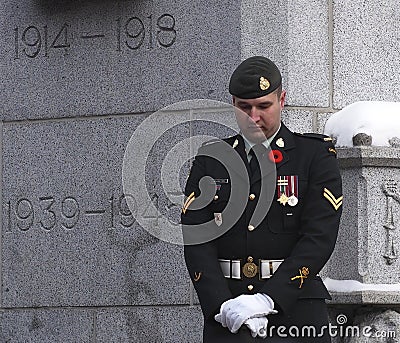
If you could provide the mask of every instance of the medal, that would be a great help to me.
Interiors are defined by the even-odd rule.
[[[290,175],[288,176],[278,176],[277,185],[278,198],[277,200],[280,204],[284,206],[287,204],[292,207],[296,206],[298,203],[298,175]]]
[[[293,206],[292,207],[297,205],[298,201],[297,197],[295,195],[291,195],[288,199],[288,202],[289,206]]]
[[[282,193],[279,198],[278,201],[278,202],[284,206],[287,204],[285,203],[288,203],[289,198],[287,197],[285,193]]]
[[[288,202],[289,206],[296,206],[298,203],[298,199],[295,194],[297,194],[298,193],[297,188],[298,190],[298,185],[297,178],[296,176],[295,180],[291,180],[291,196],[289,197]],[[292,179],[292,176],[291,177]]]

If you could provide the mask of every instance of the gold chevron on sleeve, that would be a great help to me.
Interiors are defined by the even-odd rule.
[[[185,201],[182,208],[182,213],[185,214],[187,210],[190,205],[195,199],[195,194],[196,193],[192,192]]]
[[[338,198],[337,198],[333,195],[331,191],[330,191],[326,188],[324,188],[324,192],[323,194],[326,199],[330,202],[336,211],[339,209],[343,202],[343,196],[341,196]]]

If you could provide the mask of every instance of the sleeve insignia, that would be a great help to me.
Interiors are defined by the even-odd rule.
[[[185,214],[190,205],[195,199],[195,194],[196,193],[192,192],[185,201],[182,208],[182,213]]]
[[[324,188],[324,191],[323,196],[329,201],[336,211],[342,206],[343,200],[343,196],[341,196],[337,198],[333,195],[331,191],[330,191],[326,188]]]
[[[291,278],[291,281],[293,281],[297,279],[301,279],[300,280],[299,288],[302,288],[302,286],[305,278],[306,280],[309,274],[309,269],[306,267],[301,267],[303,268],[299,269],[299,275],[297,275]]]
[[[195,282],[198,282],[200,279],[202,275],[202,272],[194,272],[194,278],[193,278]]]
[[[337,153],[335,149],[331,147],[327,149],[329,150],[328,151],[335,154],[336,156]]]

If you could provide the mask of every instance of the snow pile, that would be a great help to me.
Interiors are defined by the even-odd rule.
[[[372,146],[390,146],[389,140],[395,137],[400,138],[400,102],[361,101],[352,104],[333,114],[326,123],[324,133],[336,139],[336,146],[340,146],[353,147],[353,136],[362,133],[372,136]]]
[[[352,280],[336,280],[327,278],[323,281],[328,291],[349,293],[353,292],[368,291],[393,292],[400,292],[400,283],[394,284],[365,284],[358,281]]]

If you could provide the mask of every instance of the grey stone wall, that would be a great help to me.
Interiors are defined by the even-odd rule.
[[[161,241],[151,235],[137,223],[128,203],[143,205],[145,194],[123,194],[121,173],[125,149],[133,132],[153,112],[178,101],[200,98],[229,102],[230,98],[226,90],[230,74],[240,60],[257,53],[273,58],[282,70],[288,97],[283,119],[292,130],[321,132],[330,113],[357,100],[400,101],[397,89],[399,56],[397,26],[400,14],[396,1],[387,1],[383,7],[371,0],[343,1],[249,1],[190,2],[78,0],[2,0],[0,4],[0,48],[2,199],[0,248],[0,342],[201,342],[201,314],[184,265],[181,247]],[[180,203],[167,204],[159,180],[160,162],[169,150],[181,140],[200,133],[218,136],[227,133],[224,128],[204,123],[201,129],[182,125],[159,138],[146,166],[146,187],[153,202],[173,210],[171,215],[176,218]],[[176,110],[176,115],[189,116],[186,110]]]

